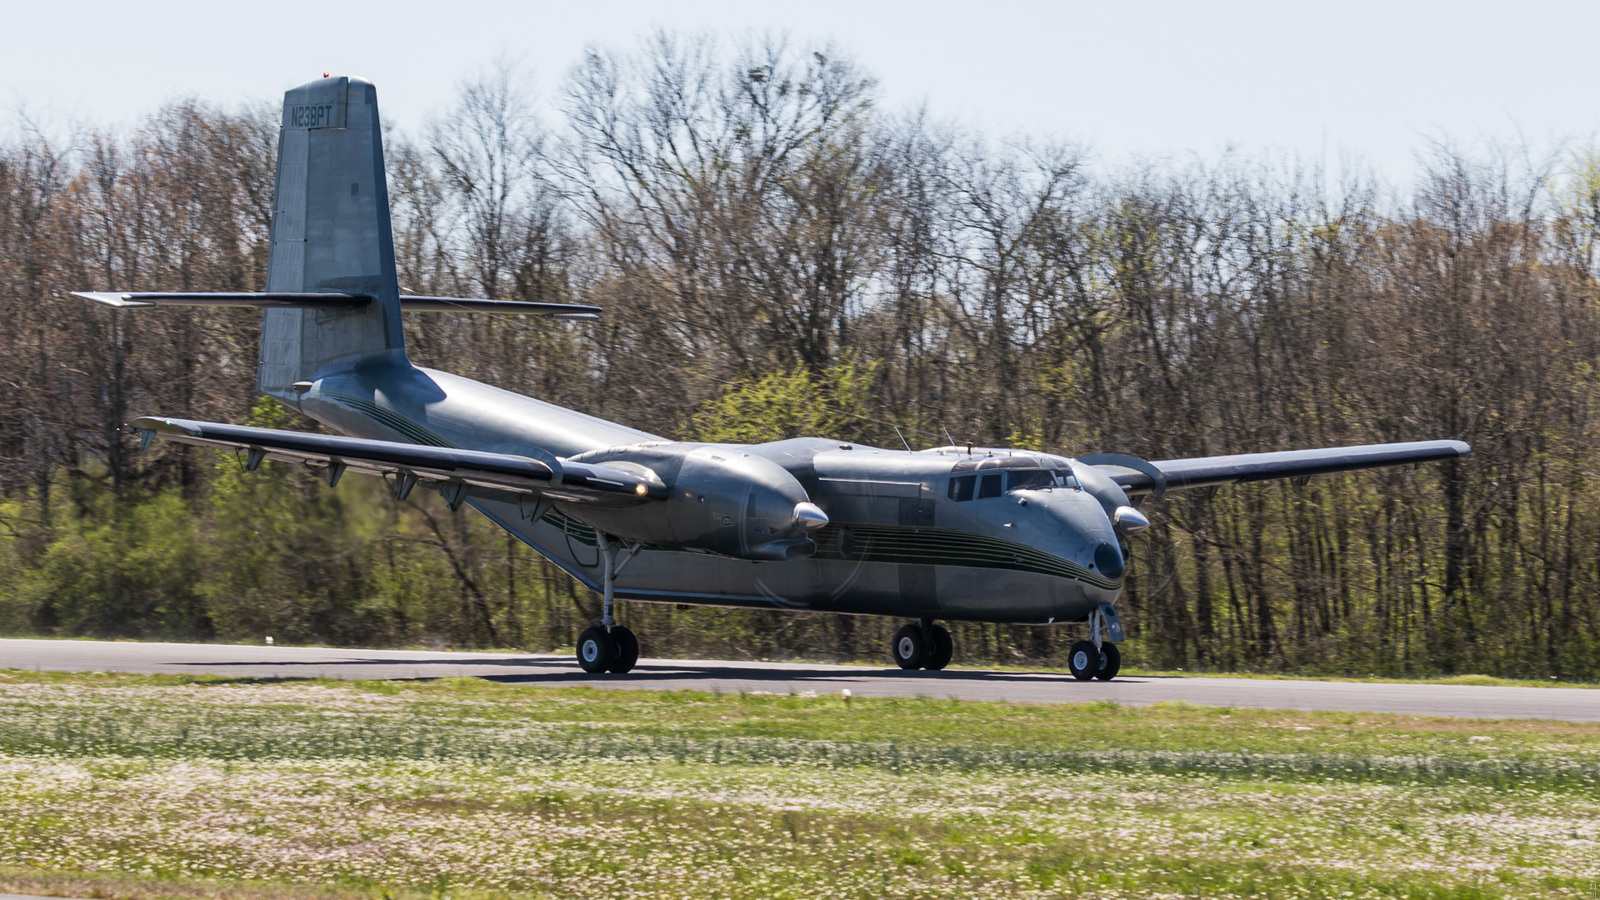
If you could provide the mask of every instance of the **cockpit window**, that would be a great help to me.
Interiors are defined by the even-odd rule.
[[[1013,470],[1007,473],[1007,491],[1026,490],[1038,490],[1054,488],[1074,487],[1071,471],[1055,469],[1038,469],[1036,470]]]
[[[950,500],[958,502],[999,497],[1004,492],[1023,490],[1041,490],[1057,488],[1074,488],[1078,485],[1069,469],[1008,469],[1003,471],[976,474],[956,475],[949,480],[946,494]]]

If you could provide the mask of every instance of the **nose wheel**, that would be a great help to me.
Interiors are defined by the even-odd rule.
[[[1098,680],[1109,681],[1113,679],[1120,669],[1120,652],[1115,644],[1109,643],[1103,643],[1100,652],[1100,666],[1095,676]]]
[[[1100,651],[1089,639],[1074,643],[1069,652],[1068,663],[1069,670],[1075,679],[1082,681],[1087,681],[1095,678],[1100,668]]]
[[[1082,681],[1094,680],[1111,681],[1121,668],[1120,652],[1115,644],[1105,642],[1097,649],[1092,641],[1084,640],[1074,644],[1070,651],[1068,661],[1069,670],[1075,679]]]
[[[900,668],[910,670],[918,669],[941,670],[949,664],[953,655],[953,642],[950,632],[926,619],[917,623],[907,625],[896,631],[891,640],[891,656]]]

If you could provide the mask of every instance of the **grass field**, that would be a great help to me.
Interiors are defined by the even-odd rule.
[[[0,891],[112,897],[1017,897],[1600,898],[1600,726],[1593,725],[1113,704],[1029,706],[936,700],[533,689],[463,679],[419,684],[285,682],[0,672]]]

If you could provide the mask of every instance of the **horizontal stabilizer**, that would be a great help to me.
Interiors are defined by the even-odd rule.
[[[402,312],[471,312],[505,314],[536,315],[567,319],[596,320],[602,311],[600,307],[572,304],[452,298],[423,296],[400,295]]]
[[[373,475],[394,477],[396,484],[417,483],[483,488],[574,502],[630,498],[665,498],[665,491],[637,475],[603,466],[569,461],[552,456],[537,458],[525,456],[178,419],[139,417],[128,423],[131,429],[179,443],[236,451],[251,469],[265,459],[303,464],[336,474],[348,470]]]
[[[370,304],[372,297],[345,293],[275,293],[253,292],[208,293],[138,292],[71,292],[75,296],[116,308],[148,308],[158,306],[221,306],[271,308],[351,309]]]
[[[159,306],[218,306],[297,309],[354,309],[370,304],[374,298],[369,295],[340,292],[71,292],[76,296],[115,308],[135,309]],[[545,316],[565,319],[596,320],[602,308],[586,305],[400,295],[400,307],[403,312],[473,312]]]
[[[1305,478],[1316,475],[1395,465],[1452,459],[1467,456],[1470,446],[1461,441],[1426,441],[1170,460],[1147,463],[1163,475],[1165,489],[1190,488],[1278,479]],[[1149,474],[1127,465],[1093,463],[1093,458],[1085,458],[1109,475],[1129,493],[1151,492],[1161,487]]]

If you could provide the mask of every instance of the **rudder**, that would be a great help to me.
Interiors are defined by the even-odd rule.
[[[267,293],[327,292],[339,291],[370,296],[376,300],[352,309],[266,309],[263,313],[257,389],[291,402],[299,398],[292,385],[344,368],[406,363],[379,116],[374,85],[360,78],[332,77],[308,83],[285,93],[266,285]]]

